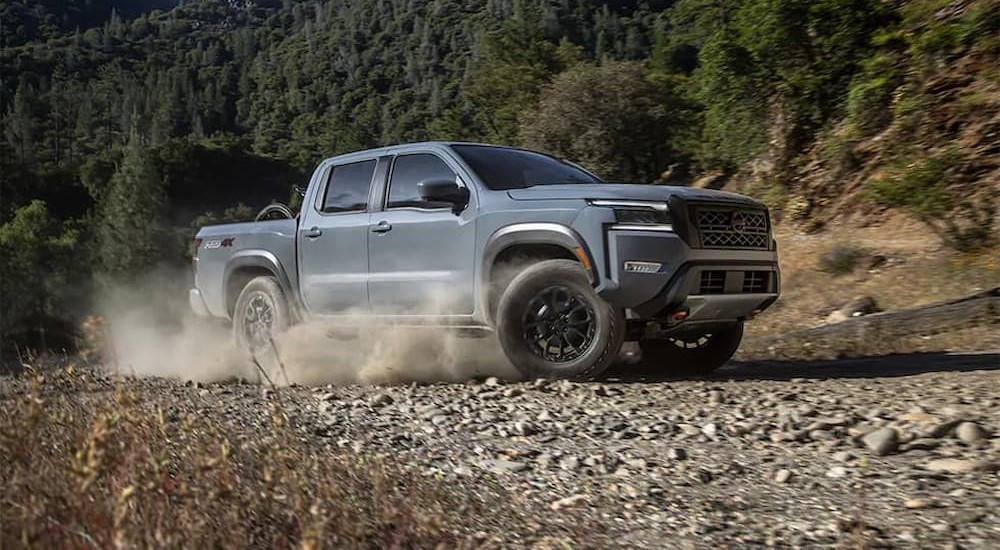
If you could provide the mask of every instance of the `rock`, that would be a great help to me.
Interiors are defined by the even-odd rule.
[[[421,419],[430,420],[437,416],[442,416],[446,414],[444,411],[432,405],[430,406],[423,407],[417,411]]]
[[[941,445],[941,441],[937,439],[927,438],[917,438],[903,445],[902,448],[906,451],[926,451],[935,449]]]
[[[956,426],[955,431],[957,438],[963,442],[969,444],[975,443],[985,438],[986,432],[977,424],[973,422],[962,422]]]
[[[484,468],[494,473],[517,473],[522,472],[528,469],[529,465],[526,463],[514,460],[499,459],[483,461],[482,465]]]
[[[976,461],[951,458],[934,459],[926,464],[924,468],[932,472],[953,473],[967,473],[977,470],[978,464]]]
[[[493,387],[500,386],[501,382],[498,377],[492,376],[485,379],[482,385],[489,387]]]
[[[529,422],[515,422],[513,428],[512,432],[516,435],[521,436],[530,436],[539,433],[539,429]]]
[[[925,412],[915,411],[910,411],[899,416],[897,420],[914,423],[925,423],[937,421],[938,418]]]
[[[853,453],[849,451],[839,451],[832,454],[832,458],[836,461],[841,462],[848,462],[855,457]]]
[[[378,393],[373,396],[370,403],[374,407],[380,407],[388,405],[394,402],[393,398],[387,393],[381,392],[383,393]]]
[[[908,499],[904,502],[904,507],[908,509],[924,509],[929,507],[933,504],[927,499],[916,498],[912,498]]]
[[[589,497],[584,494],[575,494],[552,502],[549,507],[554,511],[557,511],[564,508],[573,507],[588,501]]]
[[[503,396],[509,398],[515,397],[519,396],[523,394],[523,389],[516,387],[512,387],[507,389],[503,392]]]
[[[931,428],[927,433],[928,437],[935,438],[947,437],[961,421],[951,420],[940,423]]]
[[[580,462],[578,458],[574,456],[566,456],[559,460],[558,464],[560,468],[565,471],[574,471],[579,468]]]
[[[696,426],[689,424],[685,423],[681,423],[676,426],[686,435],[690,436],[697,435],[701,433],[701,429]]]
[[[842,478],[848,475],[848,471],[846,467],[840,466],[835,466],[826,471],[826,476],[832,478]]]
[[[616,396],[624,394],[621,389],[602,384],[594,388],[594,394],[599,397],[609,397]]]
[[[840,308],[829,314],[826,319],[826,323],[837,323],[855,317],[867,315],[881,311],[878,307],[874,299],[870,296],[863,296],[851,301]]]
[[[786,469],[780,469],[775,473],[774,480],[776,483],[783,484],[789,481],[792,475],[790,471]]]
[[[720,390],[712,390],[709,394],[709,402],[712,404],[720,404],[724,403],[724,393]]]
[[[701,433],[709,437],[713,437],[717,434],[718,430],[716,423],[709,423],[704,425],[701,429]]]
[[[688,455],[685,449],[677,447],[678,448],[672,448],[667,451],[667,457],[673,460],[682,461],[687,459]]]
[[[634,459],[625,460],[625,464],[631,469],[636,470],[643,470],[647,469],[648,465],[646,460],[641,458],[636,458]]]
[[[898,432],[893,428],[887,427],[872,431],[862,437],[861,441],[871,452],[877,456],[885,456],[891,454],[897,450],[899,443],[899,439]]]
[[[869,259],[867,270],[874,270],[879,268],[886,264],[888,260],[886,256],[879,254],[873,254]]]

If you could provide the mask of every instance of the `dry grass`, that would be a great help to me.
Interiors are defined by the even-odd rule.
[[[816,235],[803,234],[789,227],[779,228],[777,236],[782,277],[782,296],[775,305],[747,326],[748,338],[774,336],[793,330],[821,325],[828,314],[860,296],[872,296],[883,311],[899,310],[964,296],[1000,285],[1000,263],[996,249],[973,255],[958,254],[947,249],[919,223],[899,216],[878,227],[848,229],[840,228]],[[821,259],[825,253],[842,243],[849,243],[852,248],[866,250],[869,256],[858,260],[855,268],[850,273],[835,277],[821,270]],[[874,269],[868,269],[868,260],[875,255],[885,256],[886,263]]]
[[[938,326],[934,334],[915,334],[909,337],[887,340],[876,335],[863,335],[853,341],[808,341],[789,334],[800,329],[821,326],[831,312],[863,296],[872,296],[883,311],[900,310],[961,297],[1000,285],[1000,263],[995,249],[975,254],[959,254],[944,247],[937,238],[917,222],[899,214],[878,227],[836,228],[821,234],[805,234],[789,226],[779,228],[777,235],[782,276],[782,295],[777,303],[747,326],[746,335],[738,359],[825,359],[931,351],[979,351],[1000,349],[1000,337],[994,327],[961,328],[957,331]],[[837,275],[830,274],[829,257],[836,250],[864,251]],[[883,256],[877,267],[870,267],[875,256]]]
[[[323,452],[290,426],[280,404],[280,392],[273,392],[260,434],[247,429],[245,417],[227,418],[224,411],[210,412],[193,406],[187,415],[165,410],[124,382],[90,375],[68,368],[42,373],[29,371],[20,377],[0,381],[0,476],[4,493],[0,497],[0,547],[302,547],[458,547],[478,545],[474,533],[485,517],[500,522],[516,513],[512,503],[497,502],[463,488],[443,485],[431,478],[409,476],[383,460],[362,455],[346,456]],[[165,391],[164,402],[180,396]]]

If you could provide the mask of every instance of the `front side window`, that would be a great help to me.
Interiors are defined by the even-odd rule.
[[[393,167],[390,180],[387,204],[387,208],[412,206],[419,207],[429,206],[419,195],[417,184],[424,181],[439,180],[447,180],[456,181],[456,174],[445,162],[435,155],[431,154],[411,154],[396,157]]]
[[[326,213],[363,211],[367,208],[369,193],[376,165],[376,159],[337,166],[332,169],[324,198],[322,211]]]

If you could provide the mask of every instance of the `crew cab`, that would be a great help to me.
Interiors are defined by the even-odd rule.
[[[354,152],[323,160],[313,173],[296,215],[283,206],[267,208],[254,222],[206,226],[196,234],[195,281],[189,300],[195,313],[231,320],[236,342],[251,352],[268,344],[273,334],[293,324],[312,320],[442,326],[468,333],[495,334],[510,362],[526,377],[592,377],[610,366],[625,340],[638,341],[644,363],[661,368],[708,372],[727,362],[740,344],[744,325],[778,298],[780,277],[768,209],[749,197],[719,191],[660,185],[608,183],[572,162],[528,150],[476,143],[424,142]]]

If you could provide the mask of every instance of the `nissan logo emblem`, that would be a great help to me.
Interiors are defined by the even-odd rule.
[[[739,212],[735,212],[732,216],[731,220],[731,224],[732,230],[738,233],[743,233],[746,226],[746,222],[743,214]]]

